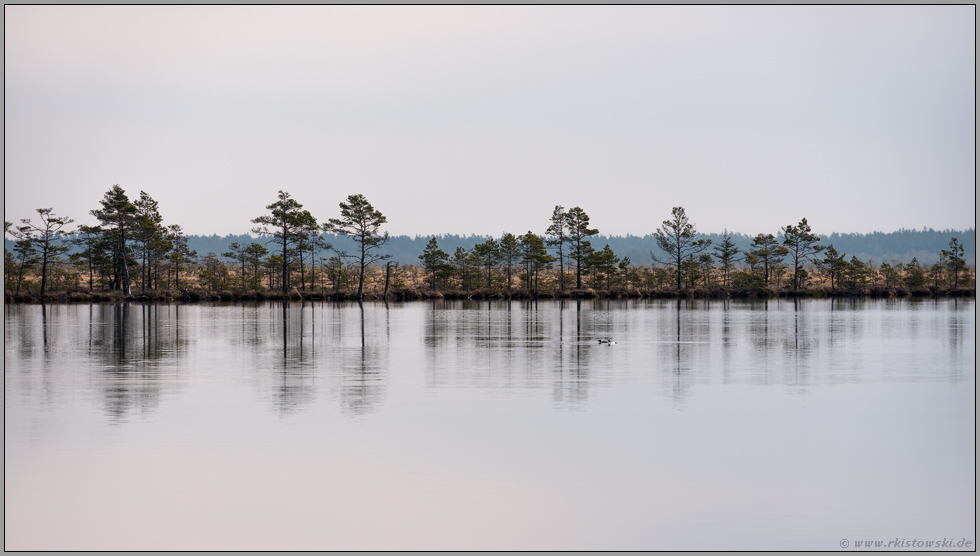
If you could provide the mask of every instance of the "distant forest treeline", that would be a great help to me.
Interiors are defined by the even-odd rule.
[[[903,229],[895,232],[884,232],[821,235],[820,245],[833,245],[837,251],[862,260],[873,259],[876,263],[896,261],[908,264],[914,256],[922,265],[938,262],[940,250],[947,249],[951,237],[956,237],[964,247],[967,264],[975,264],[975,229],[961,230],[911,230]],[[652,264],[650,252],[659,253],[654,236],[608,236],[598,235],[591,238],[593,247],[600,248],[607,244],[618,256],[627,256],[637,265]],[[212,252],[219,255],[228,251],[229,244],[236,242],[244,245],[253,242],[263,243],[269,240],[247,234],[220,236],[216,234],[211,236],[187,235],[188,247],[201,255]],[[403,236],[393,236],[384,250],[392,255],[392,260],[403,264],[419,264],[419,258],[431,236]],[[470,251],[478,243],[486,241],[491,236],[436,235],[440,248],[451,254],[458,246]],[[337,249],[355,251],[355,242],[346,237],[323,233],[323,238]],[[742,252],[750,251],[753,236],[732,233],[732,240]],[[722,240],[722,234],[700,234],[717,246]],[[5,238],[5,247],[12,251],[14,242]]]

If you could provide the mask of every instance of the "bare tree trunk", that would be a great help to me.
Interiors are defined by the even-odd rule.
[[[366,250],[364,242],[362,240],[361,245],[361,251],[360,266],[359,281],[357,297],[358,301],[362,300],[363,283],[364,279],[365,268]]]
[[[40,294],[42,296],[45,294],[46,288],[47,277],[48,251],[47,247],[43,250],[42,259],[42,276]]]
[[[130,278],[126,259],[125,238],[125,234],[124,230],[120,230],[120,262],[122,274],[122,282],[124,295],[128,296],[131,295],[131,289]]]
[[[387,295],[389,287],[391,270],[391,264],[390,262],[385,265],[386,267],[385,283],[383,297],[384,300],[387,300]]]
[[[681,266],[682,266],[681,251],[680,246],[677,249],[676,261],[677,267],[677,289],[680,290],[682,289],[682,285]]]
[[[283,242],[282,261],[282,292],[284,295],[287,294],[287,240],[286,229],[284,225],[283,232],[283,237],[282,244]]]

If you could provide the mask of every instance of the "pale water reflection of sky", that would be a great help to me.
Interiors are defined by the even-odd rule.
[[[138,549],[625,549],[836,549],[841,539],[975,537],[975,301],[947,300],[774,300],[767,302],[649,300],[368,304],[132,305],[7,305],[4,332],[5,549],[127,550]],[[593,339],[609,334],[620,343],[600,347]]]
[[[14,550],[285,549],[604,549],[833,550],[842,539],[975,538],[975,300],[620,300],[513,302],[334,303],[149,305],[8,305],[4,312],[5,548]],[[594,339],[609,335],[620,343],[601,347]]]
[[[619,6],[609,7],[5,6],[5,220],[17,221],[43,206],[92,224],[89,212],[113,183],[135,196],[143,189],[160,201],[164,218],[191,233],[243,233],[283,188],[321,219],[337,216],[337,204],[349,194],[363,193],[388,216],[394,234],[543,232],[554,205],[582,206],[602,234],[650,234],[675,205],[683,205],[702,231],[770,232],[805,217],[820,233],[975,226],[975,6]]]

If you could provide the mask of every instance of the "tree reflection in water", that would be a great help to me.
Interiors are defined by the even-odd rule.
[[[179,368],[169,364],[178,351],[180,326],[168,326],[169,312],[177,309],[171,306],[118,304],[40,306],[41,328],[36,332],[29,326],[11,329],[22,334],[20,346],[29,353],[33,348],[33,338],[40,336],[44,358],[43,389],[55,393],[68,375],[76,382],[79,376],[86,376],[92,387],[92,391],[97,392],[104,412],[112,423],[123,423],[133,415],[140,415],[157,410],[164,392],[179,390]]]
[[[583,407],[588,400],[590,352],[595,348],[591,323],[581,302],[576,303],[575,311],[566,310],[570,301],[478,301],[464,300],[454,301],[434,300],[425,303],[424,335],[426,384],[431,388],[458,387],[478,387],[498,391],[520,388],[536,389],[550,387],[556,407],[572,408]],[[566,335],[567,319],[574,319],[575,335]]]
[[[357,307],[359,345],[354,348],[341,351],[339,372],[341,405],[344,411],[354,415],[362,415],[375,411],[383,401],[386,390],[388,341],[387,328],[384,336],[376,334],[366,335],[367,319],[371,319],[371,331],[378,329],[379,313],[383,312],[385,319],[390,308],[371,303],[371,317],[366,317],[364,304],[359,301]]]
[[[405,304],[310,302],[181,305],[177,304],[7,305],[5,316],[5,387],[49,402],[83,382],[86,397],[94,393],[101,411],[115,424],[157,411],[165,395],[195,384],[246,384],[283,419],[327,399],[346,416],[374,414],[385,402],[391,365],[404,377],[416,377],[428,391],[449,388],[479,389],[496,398],[524,391],[541,396],[558,409],[586,409],[600,391],[625,380],[648,386],[681,408],[699,386],[717,383],[784,387],[789,393],[804,394],[817,384],[906,380],[969,380],[972,361],[963,366],[959,359],[971,357],[974,302],[959,300],[691,300],[558,300],[539,301],[432,301]],[[392,337],[398,338],[398,358],[391,362]],[[596,339],[609,337],[619,342],[617,346],[599,345]]]

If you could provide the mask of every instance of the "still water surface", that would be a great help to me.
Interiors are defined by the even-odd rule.
[[[5,549],[640,549],[839,549],[842,539],[975,539],[975,300],[896,300],[423,302],[391,304],[8,305],[4,309]]]

